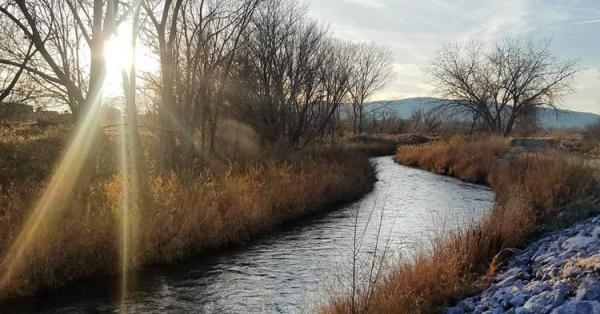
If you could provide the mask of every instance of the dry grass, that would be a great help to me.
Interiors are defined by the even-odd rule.
[[[504,138],[498,137],[494,137],[487,139],[467,142],[459,137],[454,137],[448,141],[436,142],[424,145],[407,145],[399,147],[395,157],[397,163],[409,166],[418,167],[439,174],[455,176],[467,182],[480,183],[488,183],[487,175],[491,173],[491,168],[495,166],[497,159],[505,155],[509,149],[508,142]]]
[[[338,148],[296,152],[284,159],[240,165],[232,163],[224,169],[214,170],[207,169],[194,176],[179,176],[174,174],[159,176],[150,174],[143,194],[144,204],[141,214],[132,267],[171,262],[205,250],[243,243],[259,233],[264,233],[283,223],[317,212],[331,209],[339,203],[355,200],[371,189],[375,178],[372,167],[364,155]],[[91,277],[108,275],[119,272],[119,201],[121,197],[121,178],[115,175],[107,177],[92,177],[83,178],[64,212],[45,221],[36,239],[26,253],[8,285],[0,293],[0,299],[30,294],[64,285],[70,282]],[[0,169],[2,173],[0,184],[0,256],[4,256],[45,185],[52,165],[59,159],[63,136],[54,134],[32,140],[17,140],[0,143]],[[6,265],[0,263],[0,275],[6,271]],[[22,159],[30,153],[33,157]]]
[[[458,299],[472,293],[486,284],[486,278],[493,274],[500,261],[510,254],[510,249],[524,245],[532,236],[549,226],[564,224],[590,214],[593,209],[598,209],[598,183],[595,170],[582,161],[560,157],[554,157],[550,154],[538,155],[512,155],[506,141],[498,138],[468,142],[456,138],[449,141],[423,145],[402,147],[397,152],[396,161],[402,164],[415,166],[442,174],[452,175],[468,181],[489,184],[497,194],[496,205],[490,216],[476,227],[446,234],[435,240],[432,251],[419,253],[414,258],[395,265],[377,286],[372,300],[368,301],[360,295],[359,302],[366,303],[354,308],[368,308],[368,313],[434,313]],[[330,301],[323,313],[346,313],[359,312],[351,308],[351,296],[346,295]]]
[[[358,135],[346,137],[340,140],[340,144],[348,149],[360,152],[369,156],[378,156],[393,155],[399,145],[410,145],[426,143],[433,140],[433,138],[415,134],[400,134],[396,135],[377,134],[373,135]]]

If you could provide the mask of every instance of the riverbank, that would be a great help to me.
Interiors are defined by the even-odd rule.
[[[420,168],[440,174],[449,175],[471,182],[488,184],[496,193],[496,203],[491,215],[477,226],[459,231],[443,234],[433,244],[432,250],[418,254],[409,260],[404,260],[389,267],[387,274],[377,284],[372,295],[345,296],[332,300],[323,311],[327,313],[367,312],[378,313],[428,313],[435,312],[485,287],[501,262],[509,255],[510,249],[523,246],[542,232],[563,226],[598,212],[598,181],[596,170],[581,160],[565,157],[554,157],[552,153],[526,154],[514,153],[503,138],[494,138],[469,142],[455,138],[451,140],[422,145],[400,147],[395,157],[396,163]]]
[[[461,301],[456,305],[445,310],[449,314],[478,313],[502,313],[531,314],[535,313],[546,314],[600,313],[600,243],[600,217],[595,217],[569,228],[554,232],[532,243],[507,261],[503,271],[496,274],[491,280],[492,284],[482,292]]]
[[[241,244],[284,223],[288,223],[306,216],[332,209],[338,205],[356,200],[372,189],[375,179],[374,169],[364,154],[337,146],[319,148],[312,148],[281,157],[243,164],[232,163],[218,169],[206,168],[193,177],[180,177],[176,175],[151,175],[146,188],[142,193],[144,207],[138,219],[130,259],[130,269],[142,268],[149,265],[174,262],[205,251]],[[59,157],[64,142],[58,134],[47,137],[30,137],[24,142],[0,143],[3,176],[0,201],[0,254],[4,258],[0,268],[0,274],[11,274],[0,290],[0,299],[29,295],[63,286],[76,281],[119,274],[120,264],[120,222],[121,181],[118,175],[103,177],[87,177],[77,187],[65,210],[40,223],[35,233],[34,241],[29,242],[18,263],[9,263],[11,247],[20,233],[29,231],[21,228],[41,192],[45,189],[54,164]]]

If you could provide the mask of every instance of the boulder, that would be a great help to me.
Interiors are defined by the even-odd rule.
[[[515,314],[532,314],[532,312],[527,309],[526,309],[522,307],[519,307],[515,309]]]
[[[578,235],[571,237],[566,240],[563,245],[564,248],[568,250],[578,250],[586,248],[588,246],[594,242],[597,241],[597,238]]]
[[[454,306],[456,307],[450,307],[446,309],[445,313],[448,314],[463,314],[465,313],[465,309],[463,307],[459,306]]]
[[[524,294],[517,294],[509,300],[510,305],[511,305],[514,307],[518,307],[524,305],[527,300],[528,296]]]
[[[550,289],[550,285],[546,282],[540,281],[535,280],[537,281],[532,281],[525,286],[524,290],[529,292],[534,295]]]
[[[577,300],[585,300],[600,301],[600,281],[596,278],[591,277],[587,276],[582,282],[579,286],[575,298]]]
[[[563,304],[552,311],[551,314],[600,314],[600,302],[596,301],[571,301]]]
[[[528,310],[534,313],[548,313],[554,308],[563,303],[567,293],[567,291],[563,289],[557,289],[550,291],[545,291],[539,294],[533,296],[525,303],[523,307]]]

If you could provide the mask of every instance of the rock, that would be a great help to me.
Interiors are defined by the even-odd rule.
[[[540,264],[544,264],[551,260],[555,257],[555,254],[552,252],[547,253],[544,248],[543,252],[545,253],[539,255],[535,256],[534,259],[535,262]],[[542,250],[541,248],[540,250]]]
[[[510,290],[513,294],[521,290],[524,286],[525,285],[523,281],[519,279],[517,279],[510,288]]]
[[[462,306],[465,310],[470,311],[474,310],[477,305],[476,303],[477,299],[472,297],[473,298],[469,298],[465,299],[459,303],[459,306]]]
[[[558,268],[565,264],[566,258],[562,256],[559,257],[556,257],[556,258],[550,261],[549,265],[555,268]]]
[[[473,312],[474,313],[483,313],[488,307],[482,304],[480,304],[476,306]]]
[[[524,294],[518,294],[510,299],[509,302],[513,307],[518,307],[524,305],[526,301],[528,296]]]
[[[552,311],[551,314],[600,314],[600,302],[596,301],[571,301],[563,304]]]
[[[518,275],[523,272],[523,269],[520,267],[514,267],[496,276],[496,278],[498,281],[502,281],[506,279],[507,278],[514,277]]]
[[[501,308],[494,308],[490,310],[488,310],[482,313],[483,314],[503,314],[506,312]]]
[[[591,237],[577,235],[570,238],[565,241],[563,245],[565,249],[572,250],[578,250],[582,249],[586,247],[598,239]]]
[[[507,303],[511,296],[512,295],[507,292],[507,289],[503,288],[498,290],[490,297],[495,301],[503,305],[505,303]]]
[[[575,298],[577,300],[589,300],[600,301],[600,282],[597,278],[593,278],[588,276],[583,281],[578,288]]]
[[[531,311],[528,310],[522,307],[519,307],[515,309],[515,314],[532,314]]]
[[[600,226],[596,226],[592,232],[592,237],[597,238],[600,236]]]
[[[500,313],[519,314],[555,314],[600,313],[600,215],[575,226],[550,234],[534,242],[507,261],[505,270],[496,274],[493,284],[479,294],[458,303],[459,310],[453,313],[496,314]]]
[[[533,296],[525,303],[523,307],[528,310],[535,313],[548,313],[554,308],[561,304],[564,300],[566,296],[567,292],[563,289],[556,289],[551,291],[545,291],[539,294]]]
[[[502,280],[496,284],[496,286],[501,287],[512,286],[515,281],[519,275],[513,275]]]
[[[465,311],[463,307],[459,306],[454,306],[456,307],[450,307],[446,309],[445,313],[448,314],[464,314]]]
[[[515,258],[515,264],[522,266],[525,266],[525,264],[529,263],[531,259],[531,256],[529,255],[520,255],[516,257]]]
[[[540,281],[531,281],[529,284],[525,285],[524,290],[529,292],[533,295],[535,295],[547,290],[551,289],[550,285],[546,282]]]

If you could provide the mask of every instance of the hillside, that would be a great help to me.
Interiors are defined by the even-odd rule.
[[[594,113],[573,111],[567,110],[555,111],[551,109],[543,108],[538,118],[542,127],[547,128],[574,128],[581,129],[600,120],[600,115]],[[430,110],[441,103],[442,99],[430,97],[418,97],[414,98],[408,98],[400,100],[384,101],[377,101],[369,103],[369,106],[381,108],[386,108],[395,112],[400,118],[408,118],[416,111],[420,109]]]

